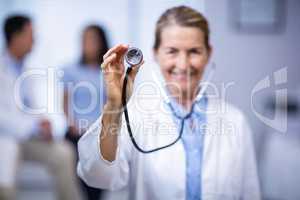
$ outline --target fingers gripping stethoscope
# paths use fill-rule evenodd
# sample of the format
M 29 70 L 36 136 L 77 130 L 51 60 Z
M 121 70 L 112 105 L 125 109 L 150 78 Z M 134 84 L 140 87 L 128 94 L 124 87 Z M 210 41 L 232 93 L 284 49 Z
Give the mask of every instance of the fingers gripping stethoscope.
M 122 91 L 122 106 L 123 106 L 126 125 L 130 138 L 134 146 L 139 152 L 144 153 L 150 153 L 158 151 L 169 147 L 173 145 L 178 142 L 181 138 L 183 133 L 184 125 L 185 120 L 191 117 L 195 106 L 197 102 L 199 102 L 204 95 L 205 90 L 206 91 L 208 84 L 205 84 L 202 86 L 199 85 L 199 91 L 191 107 L 190 112 L 183 116 L 178 115 L 175 110 L 171 103 L 170 99 L 163 88 L 154 71 L 152 71 L 152 75 L 154 80 L 158 86 L 163 97 L 166 103 L 176 118 L 180 120 L 180 128 L 178 137 L 174 141 L 167 145 L 162 146 L 157 148 L 146 150 L 142 149 L 137 143 L 133 136 L 130 124 L 127 107 L 126 96 L 126 89 L 128 80 L 128 76 L 131 71 L 133 66 L 139 65 L 143 59 L 143 55 L 141 50 L 134 47 L 130 47 L 126 53 L 125 58 L 126 63 L 128 67 L 127 68 L 124 80 Z M 213 62 L 212 65 L 209 69 L 209 74 L 208 72 L 206 83 L 209 83 L 213 77 L 214 73 L 215 73 L 216 67 Z

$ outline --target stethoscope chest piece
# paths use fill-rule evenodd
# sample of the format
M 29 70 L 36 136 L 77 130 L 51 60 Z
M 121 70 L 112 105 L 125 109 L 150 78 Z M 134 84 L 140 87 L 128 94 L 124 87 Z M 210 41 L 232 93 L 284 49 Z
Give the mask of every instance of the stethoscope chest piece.
M 141 50 L 135 47 L 132 47 L 128 49 L 125 55 L 125 60 L 126 62 L 130 67 L 133 66 L 137 65 L 141 63 L 143 59 L 143 55 Z

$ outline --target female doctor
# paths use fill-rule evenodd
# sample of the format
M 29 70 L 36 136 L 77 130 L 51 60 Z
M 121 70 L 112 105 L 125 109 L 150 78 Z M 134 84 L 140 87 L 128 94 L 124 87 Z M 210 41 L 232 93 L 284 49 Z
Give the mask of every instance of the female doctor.
M 79 141 L 79 160 L 77 169 L 80 177 L 89 185 L 107 190 L 104 198 L 109 199 L 154 200 L 173 199 L 171 200 L 211 199 L 215 200 L 238 199 L 260 200 L 260 194 L 253 146 L 249 127 L 242 113 L 237 109 L 219 99 L 206 96 L 195 102 L 199 90 L 199 85 L 212 51 L 209 42 L 209 29 L 207 20 L 197 11 L 188 7 L 180 6 L 166 10 L 159 19 L 156 25 L 154 48 L 154 55 L 166 83 L 164 88 L 170 99 L 168 105 L 163 99 L 154 95 L 147 99 L 140 97 L 144 88 L 139 88 L 139 92 L 133 92 L 132 85 L 139 68 L 142 64 L 133 67 L 129 75 L 127 91 L 129 101 L 127 105 L 133 135 L 140 148 L 146 151 L 170 144 L 177 138 L 182 130 L 182 136 L 179 141 L 169 147 L 150 153 L 142 153 L 136 149 L 128 135 L 122 109 L 122 90 L 125 68 L 123 60 L 129 45 L 118 45 L 112 48 L 104 55 L 103 68 L 107 94 L 107 101 L 102 115 L 90 128 Z M 190 112 L 190 116 L 183 122 L 182 117 Z

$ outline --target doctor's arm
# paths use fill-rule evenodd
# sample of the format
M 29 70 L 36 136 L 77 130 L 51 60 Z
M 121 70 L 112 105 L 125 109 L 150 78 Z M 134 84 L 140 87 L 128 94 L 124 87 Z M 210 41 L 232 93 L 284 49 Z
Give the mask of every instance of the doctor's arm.
M 129 178 L 130 149 L 125 138 L 122 136 L 126 134 L 120 132 L 117 143 L 115 159 L 112 162 L 106 159 L 101 152 L 101 142 L 100 144 L 102 129 L 104 128 L 102 124 L 103 114 L 88 130 L 80 139 L 78 145 L 79 161 L 77 167 L 77 173 L 85 183 L 92 187 L 110 190 L 118 190 L 126 186 L 128 182 Z
M 77 169 L 79 175 L 88 185 L 100 188 L 113 190 L 121 188 L 127 184 L 129 175 L 129 160 L 130 153 L 128 153 L 129 149 L 127 143 L 123 138 L 125 134 L 121 134 L 122 101 L 121 103 L 123 81 L 125 68 L 123 62 L 124 55 L 128 49 L 128 45 L 117 45 L 108 51 L 104 56 L 104 60 L 102 66 L 107 94 L 107 101 L 104 107 L 102 115 L 84 135 L 80 140 L 78 145 L 79 151 L 79 161 Z M 128 99 L 132 92 L 132 85 L 139 66 L 135 66 L 129 75 L 127 93 L 129 94 Z
M 101 66 L 103 71 L 105 83 L 105 87 L 107 92 L 107 101 L 104 107 L 103 113 L 101 134 L 100 141 L 100 147 L 101 153 L 106 160 L 111 161 L 115 160 L 116 156 L 116 152 L 118 144 L 118 134 L 120 130 L 121 125 L 122 103 L 122 95 L 123 83 L 125 74 L 124 57 L 128 49 L 128 45 L 124 45 L 120 44 L 110 49 L 103 57 L 103 62 Z M 139 68 L 143 63 L 139 65 L 133 67 L 130 73 L 128 78 L 128 82 L 126 91 L 128 95 L 126 100 L 128 101 L 132 93 L 133 83 L 134 80 Z

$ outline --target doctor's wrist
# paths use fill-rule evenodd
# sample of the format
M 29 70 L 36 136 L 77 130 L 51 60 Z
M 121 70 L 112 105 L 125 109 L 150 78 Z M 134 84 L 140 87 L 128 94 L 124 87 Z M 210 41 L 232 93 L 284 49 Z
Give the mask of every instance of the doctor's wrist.
M 111 113 L 122 113 L 123 111 L 122 107 L 122 103 L 120 102 L 114 102 L 108 101 L 104 106 L 104 112 Z

